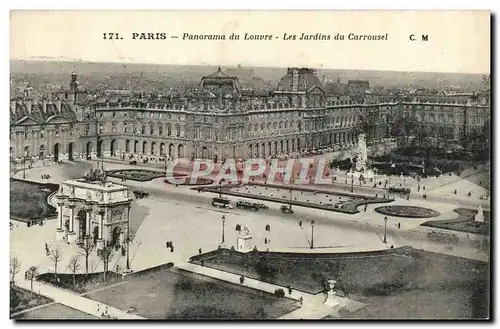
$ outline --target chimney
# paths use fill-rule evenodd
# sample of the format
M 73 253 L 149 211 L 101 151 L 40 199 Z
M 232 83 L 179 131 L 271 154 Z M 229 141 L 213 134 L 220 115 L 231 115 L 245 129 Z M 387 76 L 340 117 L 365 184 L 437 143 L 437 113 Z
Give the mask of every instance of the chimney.
M 32 112 L 32 101 L 30 101 L 32 100 L 28 101 L 25 103 L 26 105 L 27 110 L 30 115 Z

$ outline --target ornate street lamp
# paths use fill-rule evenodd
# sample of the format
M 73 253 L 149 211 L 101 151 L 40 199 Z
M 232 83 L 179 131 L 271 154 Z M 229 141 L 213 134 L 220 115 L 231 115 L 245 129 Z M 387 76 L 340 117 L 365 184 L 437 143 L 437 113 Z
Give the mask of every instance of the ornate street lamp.
M 386 215 L 384 218 L 384 236 L 383 243 L 387 243 L 387 223 L 388 219 Z
M 311 222 L 311 242 L 310 249 L 313 249 L 314 247 L 314 228 L 315 222 L 313 219 Z
M 224 244 L 225 240 L 225 224 L 226 218 L 224 214 L 222 217 L 222 244 Z
M 23 179 L 27 178 L 26 177 L 25 173 L 26 165 L 26 159 L 28 152 L 26 151 L 24 152 L 23 163 Z

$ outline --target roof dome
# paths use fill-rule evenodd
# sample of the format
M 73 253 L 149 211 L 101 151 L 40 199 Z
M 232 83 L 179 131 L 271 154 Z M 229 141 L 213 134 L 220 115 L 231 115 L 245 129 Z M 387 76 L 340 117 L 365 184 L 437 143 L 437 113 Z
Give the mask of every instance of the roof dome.
M 320 79 L 315 75 L 315 70 L 307 68 L 288 68 L 287 73 L 280 81 L 277 88 L 280 91 L 304 91 L 314 86 L 322 86 Z

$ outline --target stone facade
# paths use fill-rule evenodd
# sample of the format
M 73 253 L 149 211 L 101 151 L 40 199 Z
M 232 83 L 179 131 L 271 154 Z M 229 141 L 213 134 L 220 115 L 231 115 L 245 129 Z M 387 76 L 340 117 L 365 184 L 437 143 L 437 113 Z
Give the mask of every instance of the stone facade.
M 390 137 L 392 124 L 399 118 L 429 125 L 433 134 L 445 133 L 453 139 L 480 131 L 491 116 L 489 103 L 452 98 L 428 99 L 415 99 L 374 104 L 360 104 L 326 94 L 313 70 L 290 68 L 273 92 L 258 95 L 241 89 L 237 78 L 229 76 L 220 70 L 211 75 L 202 77 L 198 88 L 190 93 L 152 99 L 134 99 L 129 95 L 101 96 L 83 104 L 81 100 L 87 94 L 78 92 L 75 75 L 71 76 L 70 91 L 59 95 L 57 99 L 37 102 L 18 100 L 11 101 L 10 155 L 14 162 L 26 157 L 52 161 L 107 157 L 122 157 L 147 156 L 162 161 L 166 157 L 206 158 L 219 161 L 227 157 L 242 158 L 277 156 L 318 149 L 352 148 L 357 142 L 356 136 L 361 119 L 369 123 L 365 128 L 368 143 Z
M 101 248 L 106 245 L 123 245 L 128 234 L 128 224 L 130 212 L 130 205 L 133 199 L 131 195 L 130 190 L 126 187 L 108 182 L 104 183 L 98 182 L 89 182 L 82 180 L 68 180 L 61 183 L 59 191 L 56 196 L 57 202 L 58 219 L 57 234 L 58 239 L 66 239 L 70 243 L 81 243 L 86 238 L 90 239 Z

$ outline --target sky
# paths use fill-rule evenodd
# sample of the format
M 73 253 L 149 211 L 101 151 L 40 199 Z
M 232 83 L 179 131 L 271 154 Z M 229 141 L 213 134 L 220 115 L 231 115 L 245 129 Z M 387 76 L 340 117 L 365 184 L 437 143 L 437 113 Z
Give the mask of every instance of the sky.
M 190 11 L 11 11 L 11 42 L 10 59 L 46 59 L 80 61 L 197 65 L 294 66 L 339 69 L 474 73 L 486 74 L 490 72 L 490 13 L 486 11 Z M 233 33 L 240 35 L 240 40 L 182 40 L 184 33 L 192 35 L 207 34 L 224 34 L 227 38 Z M 133 33 L 165 33 L 166 40 L 133 40 Z M 385 36 L 387 40 L 368 41 L 348 40 L 350 34 Z M 329 36 L 331 40 L 298 40 L 302 34 Z M 256 35 L 272 35 L 271 40 L 243 40 L 245 33 Z M 103 33 L 118 33 L 121 40 L 104 40 Z M 334 40 L 337 34 L 345 36 L 345 40 Z M 428 35 L 428 41 L 422 40 L 422 35 Z M 284 39 L 296 35 L 296 40 Z M 409 39 L 413 33 L 415 41 Z

